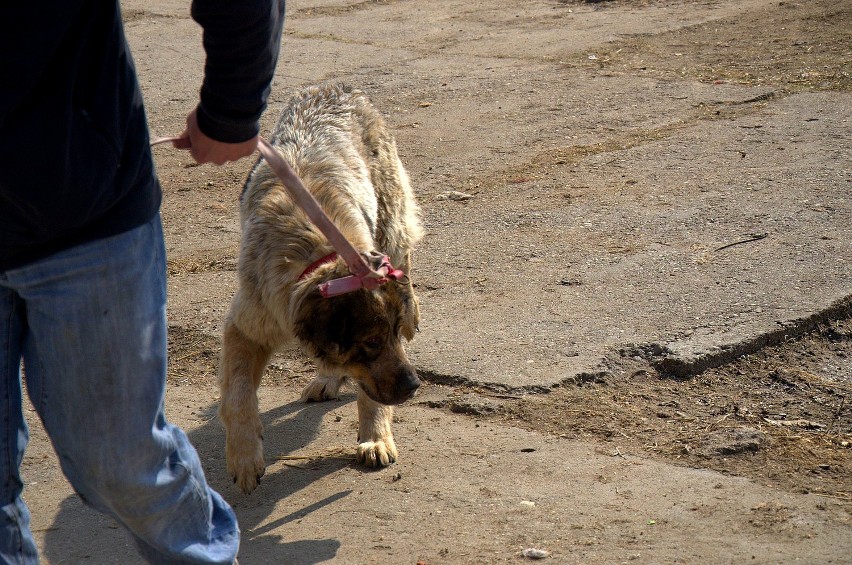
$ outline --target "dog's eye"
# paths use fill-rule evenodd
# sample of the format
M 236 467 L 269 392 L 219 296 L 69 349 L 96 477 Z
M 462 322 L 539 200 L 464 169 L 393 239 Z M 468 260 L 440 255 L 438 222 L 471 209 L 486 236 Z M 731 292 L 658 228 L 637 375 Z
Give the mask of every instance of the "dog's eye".
M 363 343 L 365 347 L 372 349 L 376 349 L 380 348 L 382 344 L 382 338 L 376 336 L 365 339 Z

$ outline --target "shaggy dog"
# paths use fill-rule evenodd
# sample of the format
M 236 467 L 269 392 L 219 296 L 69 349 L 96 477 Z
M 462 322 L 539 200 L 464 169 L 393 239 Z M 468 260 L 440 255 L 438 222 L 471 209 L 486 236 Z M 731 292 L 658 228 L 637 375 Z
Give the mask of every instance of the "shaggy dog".
M 373 467 L 387 466 L 399 456 L 391 431 L 392 407 L 412 397 L 420 382 L 405 353 L 401 339 L 412 340 L 419 323 L 418 303 L 409 277 L 411 250 L 422 234 L 419 212 L 393 138 L 380 115 L 363 93 L 336 84 L 308 88 L 291 99 L 280 118 L 270 142 L 279 150 L 345 237 L 373 264 L 383 254 L 407 276 L 402 280 L 388 282 L 374 290 L 363 289 L 328 299 L 320 295 L 317 284 L 350 274 L 327 240 L 293 201 L 265 161 L 259 160 L 249 176 L 241 199 L 241 246 L 238 269 L 239 287 L 224 323 L 223 344 L 219 379 L 221 392 L 220 417 L 225 426 L 227 467 L 236 484 L 247 494 L 255 489 L 265 471 L 257 390 L 272 353 L 289 343 L 298 343 L 315 362 L 319 374 L 304 390 L 302 399 L 318 401 L 337 397 L 339 387 L 349 377 L 357 383 L 358 435 L 357 461 Z

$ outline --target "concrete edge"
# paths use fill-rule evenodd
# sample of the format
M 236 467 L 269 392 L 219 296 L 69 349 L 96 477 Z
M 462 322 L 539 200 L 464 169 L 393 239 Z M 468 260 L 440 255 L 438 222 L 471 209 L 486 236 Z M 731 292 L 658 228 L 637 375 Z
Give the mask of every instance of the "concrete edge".
M 820 324 L 852 317 L 852 295 L 847 295 L 823 309 L 808 316 L 782 322 L 779 329 L 757 335 L 739 342 L 719 345 L 718 351 L 692 356 L 675 356 L 666 348 L 662 346 L 663 354 L 657 358 L 650 359 L 652 366 L 663 375 L 678 378 L 688 378 L 699 374 L 709 369 L 725 365 L 745 355 L 754 353 L 766 347 L 774 346 L 816 330 Z
M 431 384 L 476 389 L 491 393 L 510 394 L 546 394 L 557 388 L 580 385 L 592 382 L 605 382 L 617 367 L 624 365 L 624 358 L 639 355 L 664 377 L 685 379 L 696 376 L 707 370 L 728 364 L 745 355 L 756 353 L 764 348 L 774 346 L 814 331 L 819 325 L 834 321 L 852 318 L 852 294 L 847 296 L 808 316 L 782 322 L 777 330 L 762 333 L 738 342 L 720 345 L 712 352 L 691 356 L 678 355 L 662 344 L 630 345 L 614 350 L 602 358 L 596 370 L 579 372 L 549 385 L 537 384 L 522 386 L 513 386 L 502 383 L 475 380 L 464 376 L 441 373 L 427 368 L 417 368 L 421 379 Z

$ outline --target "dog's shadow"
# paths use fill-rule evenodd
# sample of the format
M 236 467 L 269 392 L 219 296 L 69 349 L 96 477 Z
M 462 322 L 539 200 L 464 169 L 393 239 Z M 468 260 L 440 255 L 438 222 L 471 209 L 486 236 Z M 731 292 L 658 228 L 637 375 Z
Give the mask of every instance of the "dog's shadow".
M 310 484 L 346 467 L 354 465 L 355 437 L 354 431 L 345 426 L 346 440 L 353 445 L 351 452 L 329 451 L 326 446 L 317 445 L 318 451 L 328 453 L 307 459 L 293 459 L 291 464 L 281 464 L 278 460 L 313 442 L 327 413 L 353 401 L 355 395 L 343 395 L 341 400 L 316 403 L 292 402 L 269 410 L 261 414 L 264 430 L 264 450 L 268 468 L 260 486 L 250 495 L 243 494 L 228 477 L 224 457 L 224 430 L 215 414 L 217 406 L 208 406 L 206 422 L 188 434 L 201 459 L 208 483 L 230 503 L 237 514 L 241 531 L 240 561 L 247 563 L 270 563 L 313 564 L 333 559 L 341 544 L 335 539 L 286 540 L 277 530 L 288 523 L 328 506 L 349 495 L 351 490 L 339 490 L 307 505 L 286 504 L 287 500 Z M 73 495 L 63 501 L 52 525 L 46 530 L 42 556 L 49 562 L 77 562 L 83 560 L 93 563 L 144 563 L 134 549 L 130 537 L 109 518 L 84 505 L 78 496 Z M 287 509 L 283 516 L 273 515 L 282 501 Z
M 356 431 L 345 425 L 346 418 L 336 425 L 340 426 L 342 443 L 351 446 L 351 450 L 340 451 L 331 446 L 318 443 L 310 450 L 319 454 L 308 459 L 279 460 L 316 441 L 319 430 L 328 413 L 354 401 L 355 394 L 343 394 L 341 399 L 317 403 L 306 403 L 298 400 L 271 409 L 261 414 L 264 430 L 264 451 L 267 469 L 258 488 L 251 495 L 246 495 L 228 478 L 224 457 L 224 431 L 217 418 L 211 419 L 212 426 L 206 425 L 193 431 L 189 436 L 195 446 L 210 446 L 213 451 L 201 451 L 209 484 L 231 504 L 237 514 L 242 532 L 241 560 L 250 563 L 276 562 L 289 563 L 317 563 L 334 557 L 341 543 L 334 539 L 291 541 L 283 540 L 276 530 L 290 522 L 300 519 L 349 495 L 351 490 L 330 491 L 329 495 L 306 505 L 287 505 L 286 501 L 310 484 L 344 468 L 355 465 Z M 274 512 L 284 500 L 287 510 L 284 516 L 275 516 Z

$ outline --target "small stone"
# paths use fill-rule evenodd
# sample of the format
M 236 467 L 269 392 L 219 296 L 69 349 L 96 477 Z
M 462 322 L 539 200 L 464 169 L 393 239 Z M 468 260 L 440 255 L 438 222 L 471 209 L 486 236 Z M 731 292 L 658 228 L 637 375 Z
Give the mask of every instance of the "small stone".
M 449 191 L 440 194 L 436 196 L 436 200 L 441 200 L 464 201 L 469 200 L 474 198 L 474 195 L 469 194 L 458 191 Z
M 758 430 L 750 428 L 731 428 L 712 432 L 704 437 L 694 452 L 703 457 L 734 455 L 747 452 L 756 452 L 766 443 L 766 437 L 764 433 Z
M 527 558 L 532 559 L 544 559 L 550 556 L 550 552 L 542 549 L 534 548 L 527 548 L 522 551 L 522 555 Z

